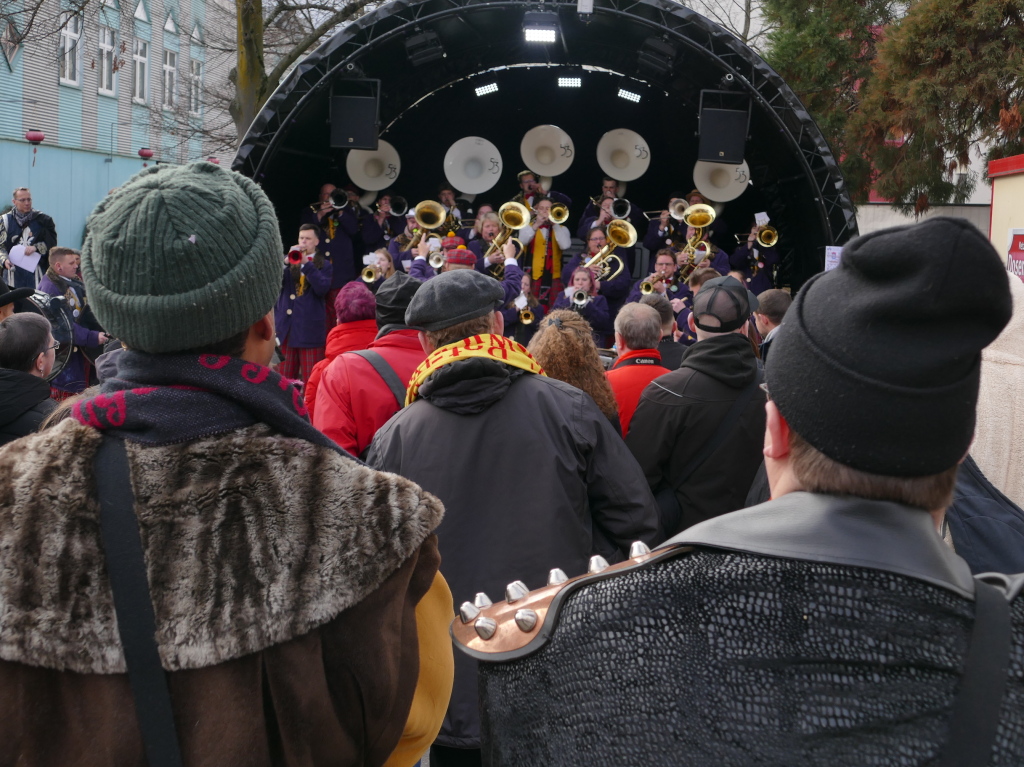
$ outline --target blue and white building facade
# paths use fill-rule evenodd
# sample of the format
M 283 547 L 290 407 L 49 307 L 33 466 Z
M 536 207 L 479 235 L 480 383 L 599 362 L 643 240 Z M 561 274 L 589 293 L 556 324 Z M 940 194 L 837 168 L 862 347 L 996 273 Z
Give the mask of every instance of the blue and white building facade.
M 210 124 L 231 124 L 221 104 L 208 96 L 211 85 L 224 91 L 231 55 L 211 53 L 207 45 L 207 0 L 91 0 L 80 14 L 65 0 L 44 0 L 29 31 L 17 29 L 19 20 L 27 24 L 30 14 L 5 11 L 0 30 L 0 207 L 8 205 L 13 189 L 24 186 L 32 189 L 34 207 L 55 218 L 60 245 L 81 247 L 86 217 L 101 198 L 141 169 L 144 163 L 181 163 L 214 157 L 227 167 L 233 151 L 211 135 Z M 34 148 L 25 138 L 27 130 L 42 130 L 46 140 Z M 214 5 L 211 16 L 222 26 L 228 17 Z M 143 147 L 154 152 L 149 160 L 138 156 Z M 34 2 L 39 0 L 9 0 L 5 5 Z

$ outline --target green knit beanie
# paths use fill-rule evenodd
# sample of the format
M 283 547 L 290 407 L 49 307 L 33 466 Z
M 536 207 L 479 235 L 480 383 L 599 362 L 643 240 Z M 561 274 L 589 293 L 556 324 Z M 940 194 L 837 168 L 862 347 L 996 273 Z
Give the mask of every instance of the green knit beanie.
M 279 294 L 282 276 L 283 252 L 275 210 L 264 192 L 250 179 L 206 161 L 188 165 L 148 167 L 99 203 L 89 218 L 82 254 L 82 271 L 92 309 L 105 330 L 133 349 L 153 353 L 170 353 L 218 342 L 236 335 L 271 310 Z

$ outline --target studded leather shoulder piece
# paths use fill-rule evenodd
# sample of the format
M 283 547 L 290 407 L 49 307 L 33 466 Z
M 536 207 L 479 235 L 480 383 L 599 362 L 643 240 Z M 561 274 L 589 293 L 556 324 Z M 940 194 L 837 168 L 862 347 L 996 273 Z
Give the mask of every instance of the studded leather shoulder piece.
M 529 592 L 521 581 L 515 581 L 507 586 L 505 600 L 493 605 L 484 593 L 478 594 L 474 602 L 464 602 L 460 609 L 460 614 L 451 624 L 450 633 L 457 649 L 478 660 L 492 662 L 504 662 L 528 656 L 543 647 L 557 626 L 559 609 L 571 594 L 589 584 L 654 564 L 693 550 L 691 546 L 677 545 L 658 549 L 652 552 L 640 541 L 631 548 L 629 560 L 610 566 L 600 555 L 590 558 L 589 573 L 569 579 L 561 569 L 552 569 L 546 587 Z

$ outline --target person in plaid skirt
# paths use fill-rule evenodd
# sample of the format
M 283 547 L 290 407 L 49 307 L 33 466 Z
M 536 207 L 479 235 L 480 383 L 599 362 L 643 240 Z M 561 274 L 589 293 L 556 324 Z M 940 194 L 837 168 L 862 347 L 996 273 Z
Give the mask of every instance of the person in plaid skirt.
M 290 250 L 285 260 L 281 292 L 275 307 L 276 330 L 282 358 L 277 370 L 284 378 L 306 381 L 316 363 L 325 357 L 326 334 L 325 299 L 331 287 L 333 269 L 331 261 L 318 252 L 319 230 L 314 224 L 303 224 L 299 231 L 299 243 Z

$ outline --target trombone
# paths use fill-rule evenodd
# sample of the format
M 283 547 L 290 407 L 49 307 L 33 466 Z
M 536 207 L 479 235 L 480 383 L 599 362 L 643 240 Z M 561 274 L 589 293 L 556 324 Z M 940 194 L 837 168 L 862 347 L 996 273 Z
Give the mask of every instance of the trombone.
M 685 212 L 688 208 L 685 200 L 677 199 L 667 209 L 671 217 L 678 221 L 683 221 Z M 663 210 L 643 211 L 644 215 L 648 220 L 652 220 L 655 216 L 660 217 Z
M 770 248 L 777 244 L 779 238 L 779 234 L 776 228 L 767 224 L 758 227 L 756 239 L 757 244 L 763 248 Z M 749 232 L 734 235 L 738 244 L 742 244 L 749 236 Z
M 596 254 L 582 265 L 596 271 L 599 281 L 614 279 L 624 270 L 624 264 L 621 258 L 612 252 L 617 247 L 631 247 L 635 245 L 637 238 L 636 230 L 628 221 L 621 219 L 615 219 L 608 224 L 606 232 L 607 244 Z

